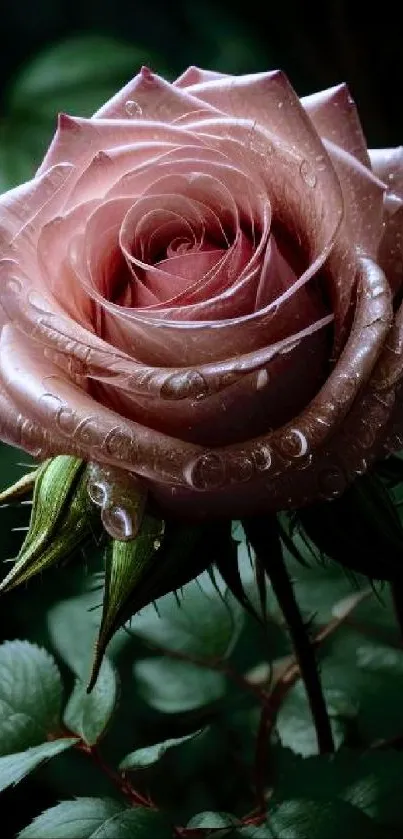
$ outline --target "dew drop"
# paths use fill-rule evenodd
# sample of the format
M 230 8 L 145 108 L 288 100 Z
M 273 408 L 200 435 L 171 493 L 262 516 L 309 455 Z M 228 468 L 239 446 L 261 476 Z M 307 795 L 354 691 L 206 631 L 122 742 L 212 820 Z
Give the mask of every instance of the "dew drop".
M 106 452 L 113 457 L 131 464 L 135 463 L 138 457 L 138 445 L 135 439 L 130 437 L 119 428 L 114 428 L 108 433 L 103 442 L 103 447 Z
M 100 480 L 93 480 L 89 479 L 87 483 L 87 491 L 90 499 L 96 506 L 103 507 L 107 504 L 108 500 L 108 485 Z
M 199 456 L 192 460 L 185 469 L 184 475 L 188 484 L 196 489 L 202 490 L 207 489 L 220 487 L 225 481 L 225 466 L 223 460 L 218 454 L 212 453 L 207 453 Z
M 260 444 L 253 450 L 252 457 L 257 471 L 265 471 L 271 467 L 272 459 L 270 448 L 264 444 Z
M 75 432 L 75 436 L 80 444 L 87 446 L 92 444 L 96 438 L 97 432 L 97 421 L 90 417 L 80 422 Z
M 59 413 L 63 408 L 63 404 L 60 398 L 50 392 L 42 393 L 39 399 L 39 405 L 42 409 L 44 408 L 49 415 L 55 415 Z
M 132 100 L 127 100 L 125 104 L 125 111 L 128 116 L 140 117 L 142 114 L 142 109 L 140 105 L 136 101 Z
M 308 451 L 308 441 L 304 433 L 296 428 L 291 428 L 280 438 L 279 447 L 282 454 L 290 458 L 295 458 L 304 457 Z
M 208 385 L 205 379 L 198 371 L 193 370 L 189 371 L 176 373 L 165 380 L 161 387 L 160 394 L 163 399 L 180 400 L 186 398 L 199 399 L 207 395 L 208 391 Z
M 64 434 L 69 435 L 73 435 L 75 430 L 76 424 L 76 417 L 73 411 L 69 408 L 65 407 L 61 407 L 58 412 L 56 418 L 56 422 L 59 428 Z
M 128 541 L 134 538 L 137 531 L 131 515 L 129 511 L 123 507 L 117 505 L 104 507 L 101 512 L 101 518 L 104 528 L 112 538 L 121 541 Z
M 299 171 L 302 179 L 307 186 L 311 188 L 315 187 L 317 183 L 317 176 L 314 170 L 311 165 L 307 160 L 303 160 L 300 165 Z
M 249 457 L 242 453 L 232 456 L 228 461 L 228 471 L 230 479 L 237 482 L 244 482 L 250 480 L 253 474 L 254 470 L 253 464 Z

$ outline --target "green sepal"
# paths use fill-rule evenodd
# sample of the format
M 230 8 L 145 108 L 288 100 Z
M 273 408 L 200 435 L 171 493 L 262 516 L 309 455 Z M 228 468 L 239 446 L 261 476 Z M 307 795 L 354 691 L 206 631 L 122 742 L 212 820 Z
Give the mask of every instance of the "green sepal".
M 326 556 L 353 571 L 364 574 L 372 579 L 388 581 L 396 581 L 403 578 L 403 529 L 398 512 L 383 481 L 373 472 L 358 478 L 343 494 L 340 498 L 311 505 L 298 511 L 295 516 L 302 530 L 321 554 Z
M 28 533 L 12 568 L 0 585 L 0 591 L 7 591 L 48 567 L 68 557 L 89 538 L 93 531 L 94 512 L 88 498 L 86 486 L 86 466 L 84 462 L 74 457 L 61 455 L 44 462 L 36 473 L 31 517 Z
M 166 525 L 163 535 L 153 532 L 151 521 L 147 526 L 148 542 L 137 545 L 139 537 L 130 542 L 113 542 L 106 552 L 105 592 L 100 632 L 96 647 L 93 669 L 88 686 L 89 691 L 93 688 L 106 646 L 116 630 L 123 625 L 141 609 L 166 594 L 180 589 L 213 564 L 231 544 L 230 523 L 198 524 L 184 524 L 170 519 Z M 146 514 L 140 531 L 141 535 L 146 519 L 154 521 L 158 530 L 158 520 Z M 156 549 L 154 540 L 161 541 L 160 547 Z
M 150 563 L 155 553 L 160 549 L 164 531 L 164 521 L 148 514 L 143 517 L 138 535 L 132 540 L 128 541 L 111 540 L 106 550 L 105 565 L 105 580 L 103 606 L 101 622 L 95 653 L 92 671 L 87 690 L 91 690 L 95 684 L 106 647 L 114 632 L 121 623 L 120 617 L 128 598 Z
M 24 475 L 12 485 L 0 492 L 0 505 L 7 504 L 14 502 L 18 502 L 19 500 L 32 492 L 34 488 L 39 469 L 36 469 Z

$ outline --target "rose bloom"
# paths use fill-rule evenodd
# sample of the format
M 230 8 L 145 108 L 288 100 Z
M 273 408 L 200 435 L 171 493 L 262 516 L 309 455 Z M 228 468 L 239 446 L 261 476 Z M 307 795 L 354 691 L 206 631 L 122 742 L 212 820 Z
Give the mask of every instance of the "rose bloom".
M 354 103 L 344 84 L 300 100 L 281 71 L 233 77 L 192 67 L 171 84 L 145 68 L 90 120 L 62 115 L 45 159 L 32 180 L 0 197 L 1 438 L 41 458 L 66 452 L 108 468 L 108 475 L 133 474 L 165 508 L 184 514 L 239 514 L 292 507 L 337 495 L 377 457 L 402 445 L 403 308 L 402 298 L 403 150 L 368 151 Z

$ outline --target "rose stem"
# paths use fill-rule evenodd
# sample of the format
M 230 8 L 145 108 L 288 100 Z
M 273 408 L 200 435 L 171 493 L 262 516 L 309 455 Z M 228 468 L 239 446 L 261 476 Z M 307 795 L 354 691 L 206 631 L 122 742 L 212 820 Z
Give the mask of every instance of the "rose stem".
M 395 614 L 399 629 L 401 643 L 403 643 L 403 586 L 400 580 L 398 581 L 394 581 L 390 584 L 393 603 Z
M 319 752 L 322 754 L 334 752 L 333 735 L 322 690 L 317 667 L 314 648 L 309 639 L 294 593 L 293 586 L 287 571 L 279 538 L 276 520 L 271 522 L 269 518 L 252 517 L 242 522 L 247 536 L 255 552 L 257 561 L 263 565 L 269 578 L 287 624 L 306 691 L 316 731 Z

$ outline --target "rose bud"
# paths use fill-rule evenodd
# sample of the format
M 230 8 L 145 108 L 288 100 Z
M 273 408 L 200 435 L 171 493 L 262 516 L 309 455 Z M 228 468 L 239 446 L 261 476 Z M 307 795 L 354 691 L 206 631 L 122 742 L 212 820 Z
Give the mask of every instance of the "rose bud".
M 403 365 L 402 248 L 403 167 L 401 150 L 368 151 L 354 103 L 344 85 L 300 100 L 281 71 L 234 77 L 190 68 L 171 85 L 145 68 L 90 120 L 62 115 L 54 138 L 35 177 L 0 198 L 0 307 L 2 327 L 0 351 L 0 436 L 42 459 L 60 454 L 98 463 L 113 484 L 115 469 L 133 476 L 134 486 L 179 515 L 238 515 L 296 507 L 338 495 L 380 455 L 402 445 Z M 125 528 L 118 478 L 114 500 Z

